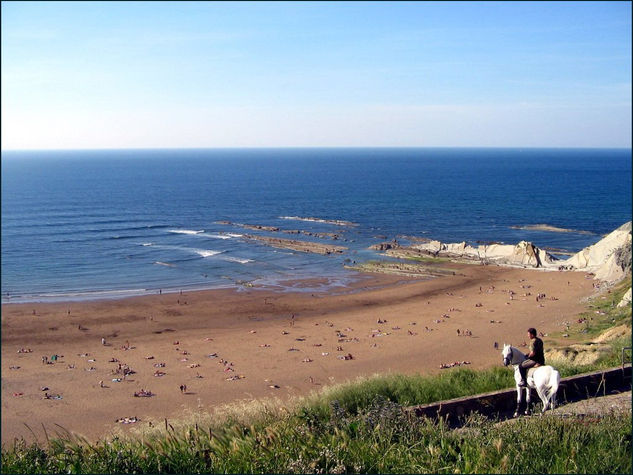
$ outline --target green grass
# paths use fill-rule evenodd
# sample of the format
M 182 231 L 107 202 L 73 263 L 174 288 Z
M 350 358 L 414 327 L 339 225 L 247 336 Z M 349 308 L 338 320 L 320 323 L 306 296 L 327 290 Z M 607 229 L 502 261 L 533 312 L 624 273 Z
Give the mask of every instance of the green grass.
M 170 425 L 130 436 L 122 436 L 92 444 L 71 435 L 49 440 L 44 447 L 19 441 L 11 448 L 2 450 L 2 473 L 349 473 L 508 473 L 517 472 L 540 473 L 631 473 L 631 415 L 591 421 L 582 419 L 534 418 L 498 425 L 477 415 L 471 416 L 464 429 L 458 431 L 450 430 L 442 423 L 416 418 L 402 411 L 403 407 L 514 386 L 512 371 L 504 368 L 476 371 L 461 368 L 435 376 L 414 376 L 394 375 L 378 376 L 328 388 L 301 400 L 290 409 L 285 406 L 260 403 L 249 410 L 243 406 L 236 406 L 219 416 L 190 420 L 174 428 Z M 582 372 L 579 368 L 561 370 L 566 375 Z
M 301 411 L 314 412 L 322 417 L 328 410 L 329 405 L 334 401 L 347 411 L 355 413 L 369 405 L 377 397 L 405 406 L 417 405 L 497 390 L 514 386 L 513 372 L 502 367 L 478 371 L 460 368 L 434 376 L 393 374 L 381 375 L 359 378 L 352 382 L 327 388 L 319 393 L 311 395 L 304 404 L 299 407 Z
M 618 304 L 622 299 L 627 290 L 631 287 L 631 275 L 617 285 L 611 292 L 595 298 L 589 303 L 587 311 L 581 314 L 579 318 L 587 318 L 586 326 L 581 331 L 589 336 L 596 336 L 611 327 L 624 324 L 631 328 L 631 305 L 617 308 Z
M 595 420 L 542 417 L 519 420 L 511 424 L 497 424 L 475 416 L 459 431 L 448 429 L 443 423 L 408 417 L 398 405 L 378 399 L 354 415 L 335 406 L 328 418 L 313 420 L 292 413 L 261 426 L 234 424 L 212 432 L 200 428 L 175 431 L 145 441 L 116 439 L 91 445 L 71 441 L 53 442 L 47 449 L 21 444 L 2 454 L 2 473 L 518 473 L 631 473 L 631 418 L 611 416 Z
M 439 263 L 452 262 L 451 258 L 435 257 L 410 256 L 405 256 L 404 259 L 406 260 L 418 262 L 429 263 Z
M 349 383 L 330 387 L 288 403 L 272 400 L 227 406 L 213 414 L 191 414 L 188 418 L 165 425 L 155 424 L 152 429 L 138 428 L 134 433 L 92 443 L 64 433 L 39 444 L 17 439 L 11 447 L 2 445 L 1 473 L 632 473 L 631 414 L 596 419 L 537 417 L 501 424 L 473 414 L 462 429 L 451 430 L 441 422 L 415 418 L 402 407 L 514 387 L 513 372 L 507 368 L 497 367 L 480 371 L 458 368 L 433 376 L 390 374 L 358 379 Z M 584 366 L 570 364 L 557 366 L 563 377 L 620 365 L 620 348 L 631 345 L 630 336 L 611 341 L 611 350 L 593 364 Z M 631 307 L 616 309 L 612 302 L 598 299 L 590 303 L 589 313 L 599 309 L 605 313 L 592 321 L 596 330 L 631 321 Z M 619 302 L 619 288 L 612 290 L 612 301 Z M 591 334 L 587 332 L 580 337 L 589 338 Z

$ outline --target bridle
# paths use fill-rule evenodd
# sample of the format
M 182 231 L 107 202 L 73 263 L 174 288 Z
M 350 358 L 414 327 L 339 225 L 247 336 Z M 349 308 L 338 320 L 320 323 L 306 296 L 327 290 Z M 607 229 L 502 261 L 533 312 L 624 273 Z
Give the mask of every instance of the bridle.
M 514 359 L 514 351 L 512 347 L 510 345 L 510 351 L 509 355 L 505 356 L 504 356 L 503 360 L 504 366 L 509 366 L 507 365 L 511 364 Z

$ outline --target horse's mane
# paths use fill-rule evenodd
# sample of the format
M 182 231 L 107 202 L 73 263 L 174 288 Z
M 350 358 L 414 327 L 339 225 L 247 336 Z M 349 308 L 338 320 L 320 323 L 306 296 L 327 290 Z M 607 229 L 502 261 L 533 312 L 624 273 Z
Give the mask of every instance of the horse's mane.
M 510 349 L 510 353 L 514 355 L 520 355 L 525 361 L 525 356 L 523 352 L 518 348 L 510 344 L 504 344 L 504 349 L 506 347 Z

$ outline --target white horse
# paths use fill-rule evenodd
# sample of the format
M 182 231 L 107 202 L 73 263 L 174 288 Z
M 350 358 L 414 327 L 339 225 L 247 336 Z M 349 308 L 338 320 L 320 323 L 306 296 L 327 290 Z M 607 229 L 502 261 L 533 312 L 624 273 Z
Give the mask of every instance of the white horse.
M 543 404 L 542 412 L 545 412 L 548 408 L 554 409 L 556 401 L 556 394 L 559 386 L 560 378 L 560 373 L 551 366 L 547 365 L 528 370 L 527 378 L 527 386 L 525 387 L 526 399 L 526 405 L 525 414 L 530 415 L 531 393 L 531 388 L 535 388 Z M 522 388 L 519 384 L 521 377 L 519 369 L 519 365 L 526 359 L 525 355 L 518 349 L 510 345 L 504 344 L 502 354 L 504 366 L 512 365 L 514 366 L 517 395 L 517 404 L 514 417 L 518 416 L 521 403 L 522 403 Z

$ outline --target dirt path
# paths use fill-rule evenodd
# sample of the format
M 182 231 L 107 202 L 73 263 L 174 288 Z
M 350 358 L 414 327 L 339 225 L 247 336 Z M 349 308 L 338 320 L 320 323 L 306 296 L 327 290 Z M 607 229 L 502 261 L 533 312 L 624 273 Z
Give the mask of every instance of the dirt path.
M 632 407 L 632 393 L 630 390 L 620 393 L 599 397 L 595 397 L 572 403 L 562 405 L 554 409 L 551 413 L 560 416 L 583 416 L 600 417 L 614 413 L 631 413 Z

